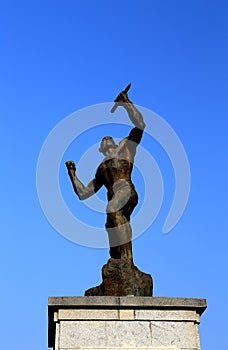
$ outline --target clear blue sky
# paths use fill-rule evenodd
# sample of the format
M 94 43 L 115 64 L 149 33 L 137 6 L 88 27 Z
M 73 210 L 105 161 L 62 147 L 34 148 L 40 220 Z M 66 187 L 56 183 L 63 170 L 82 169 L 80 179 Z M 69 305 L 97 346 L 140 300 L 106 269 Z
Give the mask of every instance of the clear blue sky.
M 202 318 L 200 327 L 202 350 L 227 350 L 227 292 L 228 288 L 227 265 L 228 226 L 227 221 L 228 173 L 227 169 L 228 53 L 228 5 L 226 0 L 165 0 L 119 1 L 91 0 L 43 1 L 1 1 L 0 9 L 1 75 L 0 92 L 2 169 L 1 174 L 2 193 L 1 244 L 1 349 L 36 350 L 47 349 L 47 297 L 57 295 L 82 295 L 86 289 L 100 283 L 101 277 L 100 269 L 108 258 L 108 250 L 82 247 L 65 239 L 52 228 L 45 217 L 40 206 L 36 190 L 36 168 L 38 156 L 44 140 L 55 125 L 72 112 L 93 104 L 111 101 L 128 82 L 134 83 L 130 94 L 133 101 L 156 112 L 169 123 L 181 139 L 189 159 L 192 177 L 190 198 L 184 214 L 176 227 L 167 235 L 162 234 L 162 227 L 170 204 L 168 194 L 161 211 L 152 227 L 134 241 L 134 251 L 135 263 L 141 270 L 152 274 L 154 281 L 154 295 L 159 296 L 207 298 L 208 308 Z M 165 189 L 169 194 L 169 179 L 168 166 L 162 170 L 167 185 Z M 70 187 L 67 177 L 61 176 L 61 187 Z M 153 155 L 158 163 L 161 158 L 155 146 Z

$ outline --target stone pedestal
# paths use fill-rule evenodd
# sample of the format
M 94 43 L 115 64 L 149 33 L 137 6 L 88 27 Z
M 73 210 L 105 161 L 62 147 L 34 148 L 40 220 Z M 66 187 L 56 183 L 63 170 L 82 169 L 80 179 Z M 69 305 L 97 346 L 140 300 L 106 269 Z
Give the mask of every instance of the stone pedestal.
M 206 308 L 206 299 L 200 299 L 171 298 L 161 297 L 146 297 L 128 296 L 124 297 L 104 296 L 87 296 L 85 297 L 50 297 L 48 303 L 48 318 L 49 323 L 48 338 L 48 346 L 56 350 L 75 350 L 81 349 L 85 350 L 90 349 L 102 350 L 106 349 L 113 350 L 127 349 L 168 350 L 200 350 L 200 342 L 198 330 L 198 326 L 200 322 L 200 316 Z

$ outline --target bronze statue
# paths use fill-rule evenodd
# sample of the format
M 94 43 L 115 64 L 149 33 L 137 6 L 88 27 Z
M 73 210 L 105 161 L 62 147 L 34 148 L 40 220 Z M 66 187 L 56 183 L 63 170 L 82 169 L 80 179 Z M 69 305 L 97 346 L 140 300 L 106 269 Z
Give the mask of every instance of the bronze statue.
M 142 115 L 139 111 L 129 99 L 127 93 L 130 87 L 130 83 L 126 89 L 119 94 L 115 100 L 115 104 L 111 111 L 114 112 L 116 108 L 120 106 L 124 107 L 127 112 L 130 119 L 134 126 L 127 137 L 122 140 L 117 146 L 111 136 L 106 136 L 102 139 L 99 151 L 103 153 L 105 157 L 96 172 L 95 177 L 87 186 L 83 185 L 76 175 L 76 167 L 73 161 L 67 161 L 66 166 L 75 192 L 81 201 L 91 196 L 96 192 L 104 185 L 107 189 L 107 194 L 108 202 L 106 210 L 107 214 L 106 229 L 109 237 L 110 253 L 111 258 L 118 259 L 124 258 L 133 263 L 132 248 L 132 230 L 130 224 L 130 216 L 138 202 L 138 195 L 132 182 L 131 177 L 136 149 L 141 140 L 145 126 Z

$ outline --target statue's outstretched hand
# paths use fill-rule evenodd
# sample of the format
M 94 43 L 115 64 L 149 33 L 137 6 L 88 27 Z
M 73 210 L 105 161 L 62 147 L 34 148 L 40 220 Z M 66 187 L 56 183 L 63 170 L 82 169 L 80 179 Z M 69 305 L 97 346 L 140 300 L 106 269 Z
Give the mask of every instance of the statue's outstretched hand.
M 114 101 L 115 103 L 111 110 L 109 111 L 112 113 L 114 113 L 118 106 L 123 106 L 127 103 L 131 103 L 131 102 L 128 97 L 128 94 L 127 94 L 131 86 L 131 82 L 124 90 L 120 92 Z
M 119 104 L 124 103 L 130 102 L 129 101 L 128 95 L 129 94 L 125 93 L 125 91 L 121 91 L 123 92 L 120 92 L 114 101 L 114 102 Z
M 74 161 L 70 160 L 72 161 L 69 161 L 65 162 L 65 164 L 67 168 L 68 172 L 71 171 L 75 172 L 76 171 L 76 167 Z

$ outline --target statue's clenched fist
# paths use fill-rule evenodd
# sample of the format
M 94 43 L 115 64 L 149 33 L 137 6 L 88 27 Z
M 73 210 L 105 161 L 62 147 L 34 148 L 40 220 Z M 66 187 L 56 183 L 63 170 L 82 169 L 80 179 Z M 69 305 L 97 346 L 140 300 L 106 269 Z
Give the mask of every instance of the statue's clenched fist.
M 75 172 L 76 171 L 76 167 L 74 161 L 70 160 L 72 161 L 69 161 L 65 162 L 66 168 L 67 166 L 68 171 L 73 170 Z

